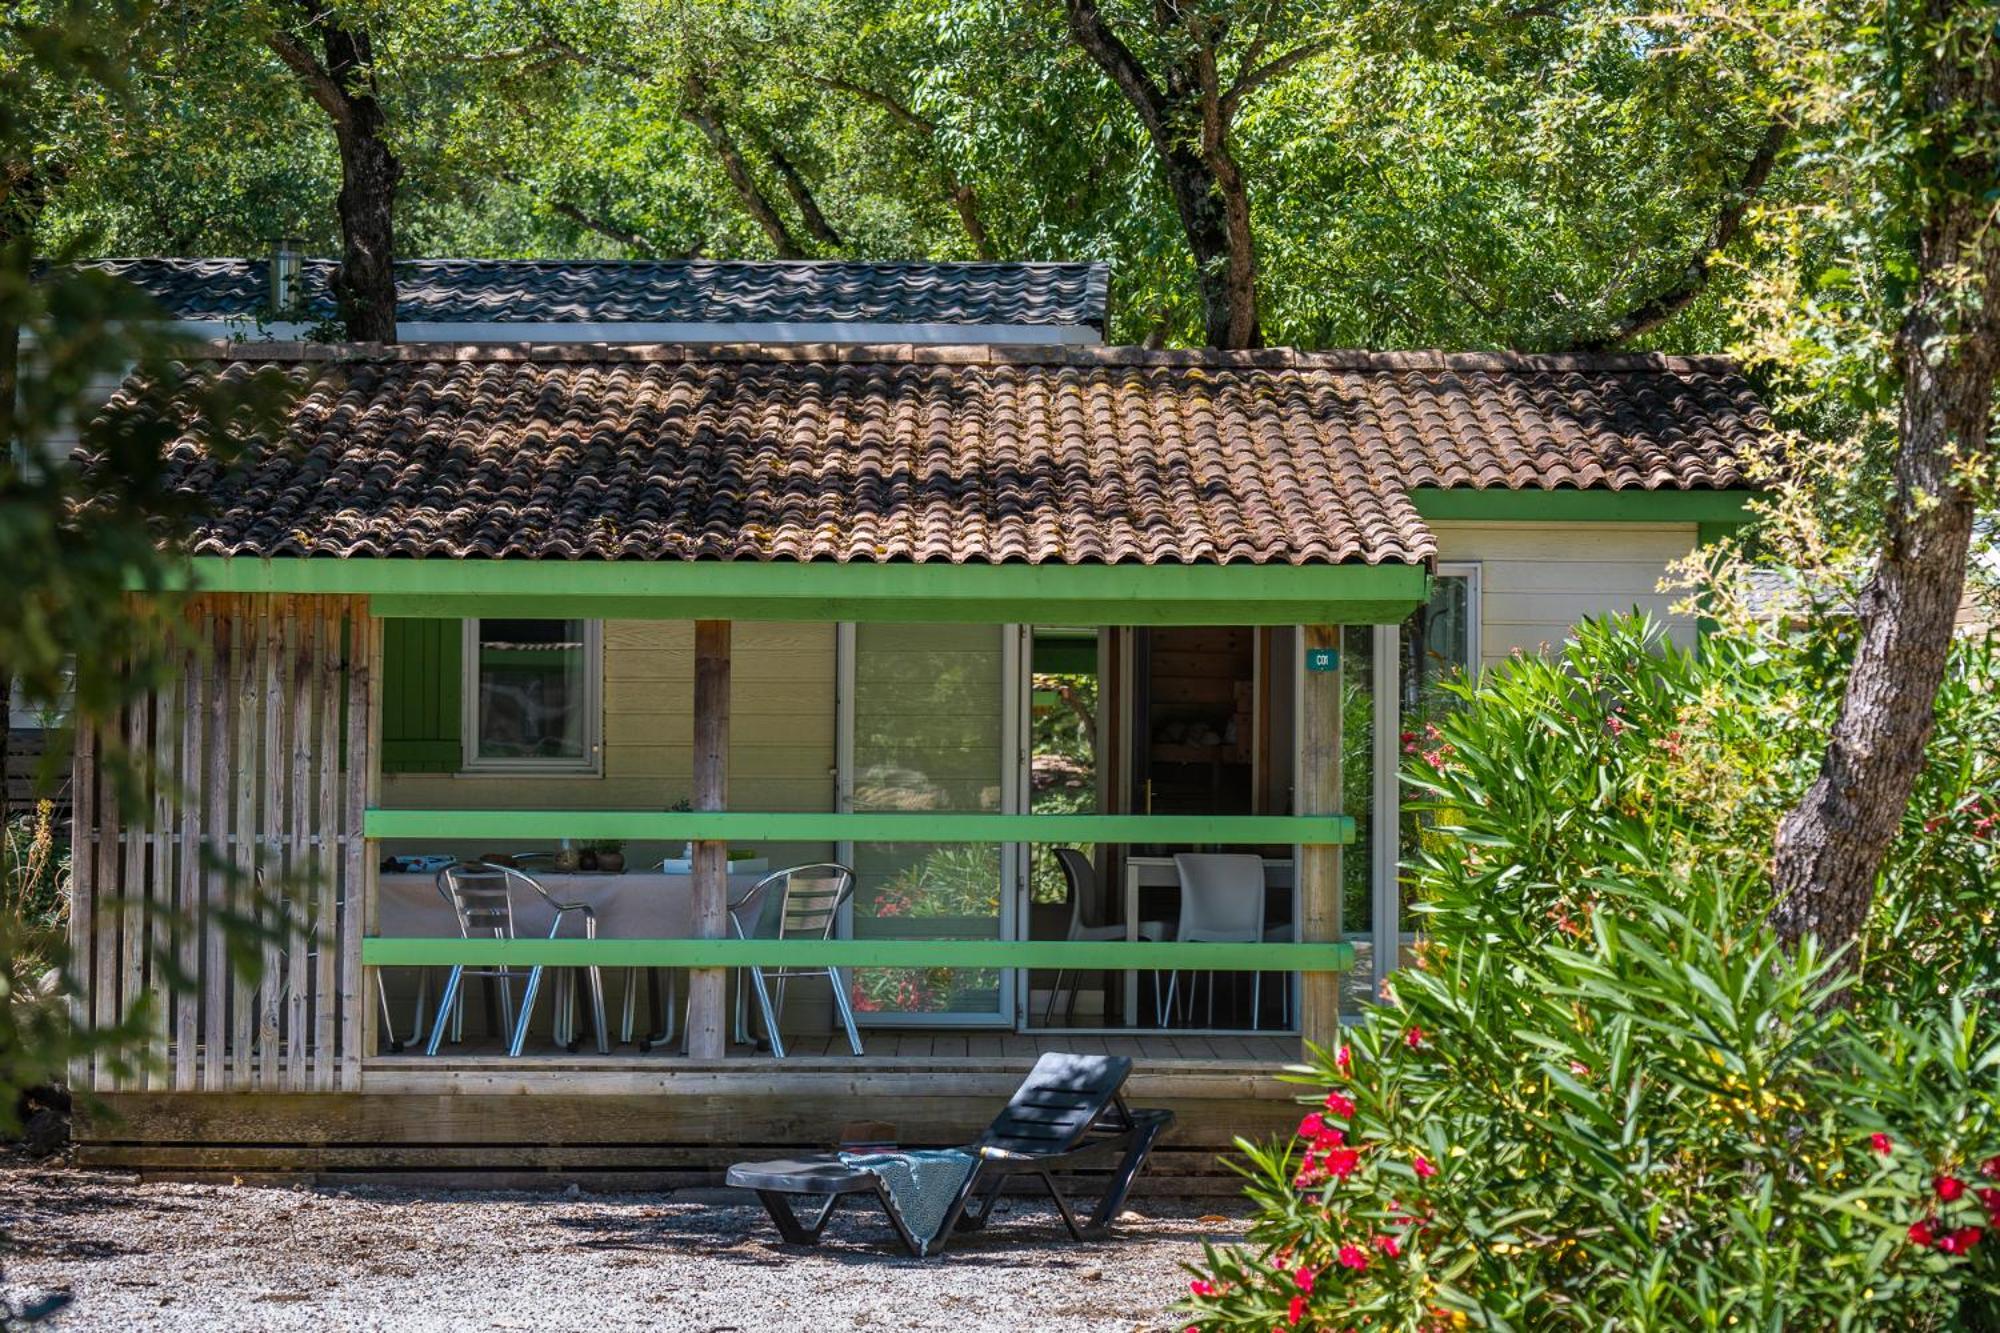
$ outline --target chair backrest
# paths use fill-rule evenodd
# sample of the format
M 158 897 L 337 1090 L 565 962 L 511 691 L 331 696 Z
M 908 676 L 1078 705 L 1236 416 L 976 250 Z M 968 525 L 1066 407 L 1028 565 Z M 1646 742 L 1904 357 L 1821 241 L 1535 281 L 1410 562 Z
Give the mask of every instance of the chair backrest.
M 1068 938 L 1075 939 L 1081 929 L 1090 924 L 1085 917 L 1085 904 L 1095 899 L 1096 876 L 1094 864 L 1080 849 L 1058 846 L 1053 851 L 1065 879 L 1070 909 Z
M 1253 854 L 1177 853 L 1175 859 L 1182 892 L 1178 938 L 1261 940 L 1265 907 L 1265 882 L 1262 858 Z
M 1076 1147 L 1107 1112 L 1119 1104 L 1120 1091 L 1132 1071 L 1132 1060 L 1127 1057 L 1050 1052 L 1043 1054 L 1006 1106 L 982 1134 L 976 1145 L 1035 1155 L 1056 1155 Z
M 774 871 L 729 905 L 732 922 L 740 938 L 754 938 L 775 927 L 775 939 L 829 939 L 836 928 L 840 911 L 852 894 L 855 882 L 853 870 L 837 863 L 810 863 Z M 781 895 L 775 917 L 765 909 L 767 896 L 775 887 Z
M 452 907 L 463 937 L 510 939 L 515 938 L 513 890 L 517 879 L 535 892 L 542 892 L 539 884 L 520 870 L 483 862 L 464 862 L 441 868 L 436 875 L 437 889 Z

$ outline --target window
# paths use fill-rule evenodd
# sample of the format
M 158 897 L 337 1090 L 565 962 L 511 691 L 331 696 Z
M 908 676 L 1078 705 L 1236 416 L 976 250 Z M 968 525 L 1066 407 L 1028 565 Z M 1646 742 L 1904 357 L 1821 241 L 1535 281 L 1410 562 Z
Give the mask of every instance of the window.
M 600 771 L 602 643 L 600 622 L 579 620 L 484 619 L 464 621 L 464 768 L 468 771 Z
M 1441 565 L 1433 581 L 1432 598 L 1412 615 L 1402 628 L 1404 709 L 1404 724 L 1423 721 L 1453 706 L 1456 698 L 1436 689 L 1445 680 L 1464 680 L 1476 673 L 1479 663 L 1479 566 L 1475 564 Z

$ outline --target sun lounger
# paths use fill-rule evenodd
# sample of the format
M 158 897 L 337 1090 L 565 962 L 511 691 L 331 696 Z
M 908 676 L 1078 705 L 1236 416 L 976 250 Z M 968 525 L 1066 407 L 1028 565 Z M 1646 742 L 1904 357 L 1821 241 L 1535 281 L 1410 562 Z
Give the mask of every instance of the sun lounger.
M 1130 1110 L 1121 1093 L 1132 1067 L 1130 1058 L 1051 1053 L 1042 1056 L 1011 1100 L 979 1138 L 961 1150 L 970 1160 L 970 1169 L 945 1207 L 935 1235 L 915 1234 L 884 1175 L 906 1176 L 905 1170 L 868 1169 L 832 1155 L 731 1166 L 726 1183 L 755 1192 L 787 1243 L 814 1244 L 843 1200 L 869 1196 L 881 1203 L 911 1255 L 938 1254 L 953 1232 L 983 1228 L 1004 1184 L 1020 1174 L 1040 1179 L 1075 1240 L 1105 1237 L 1158 1137 L 1174 1122 L 1170 1110 Z M 1078 1170 L 1109 1170 L 1107 1186 L 1088 1222 L 1080 1223 L 1054 1176 Z M 925 1154 L 909 1166 L 932 1166 L 939 1155 Z M 794 1209 L 794 1200 L 810 1200 L 805 1220 Z

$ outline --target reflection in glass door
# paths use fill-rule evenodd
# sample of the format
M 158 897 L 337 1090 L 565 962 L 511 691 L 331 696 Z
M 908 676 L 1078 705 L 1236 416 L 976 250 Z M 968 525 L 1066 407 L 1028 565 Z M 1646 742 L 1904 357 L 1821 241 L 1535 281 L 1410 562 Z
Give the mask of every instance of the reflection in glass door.
M 1012 626 L 856 624 L 842 627 L 840 807 L 853 811 L 925 813 L 1013 813 L 1021 810 L 1016 733 L 1018 707 L 1010 684 L 1018 679 L 1018 633 Z M 1015 846 L 973 843 L 917 844 L 858 843 L 841 850 L 858 875 L 850 931 L 858 939 L 1012 939 L 1019 850 Z M 1001 969 L 875 969 L 857 969 L 849 974 L 858 1018 L 874 1024 L 1011 1024 L 1013 991 Z

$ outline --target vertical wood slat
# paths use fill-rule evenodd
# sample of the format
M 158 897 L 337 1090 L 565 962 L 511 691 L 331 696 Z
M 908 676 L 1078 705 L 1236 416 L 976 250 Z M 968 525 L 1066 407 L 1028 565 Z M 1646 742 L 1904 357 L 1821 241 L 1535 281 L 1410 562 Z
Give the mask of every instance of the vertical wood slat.
M 231 663 L 235 705 L 232 737 L 231 802 L 229 841 L 233 898 L 239 918 L 250 913 L 258 895 L 255 882 L 255 806 L 257 783 L 257 599 L 242 598 L 232 616 L 233 638 L 238 646 Z M 229 1087 L 245 1091 L 253 1085 L 256 993 L 247 975 L 238 970 L 230 980 Z
M 295 897 L 294 932 L 287 945 L 284 1025 L 286 1036 L 284 1086 L 292 1092 L 305 1089 L 309 1023 L 310 962 L 317 937 L 311 901 L 312 886 L 306 871 L 310 803 L 311 719 L 311 660 L 314 644 L 306 614 L 312 599 L 292 599 L 289 616 L 285 617 L 282 654 L 288 717 L 285 730 L 286 808 L 284 868 Z
M 342 823 L 343 839 L 342 892 L 339 929 L 340 983 L 340 1086 L 350 1092 L 358 1087 L 360 1072 L 363 998 L 360 954 L 367 860 L 362 824 L 370 793 L 370 696 L 373 626 L 364 598 L 347 602 L 346 700 L 347 711 L 344 753 L 346 761 L 346 800 Z
M 174 999 L 174 1089 L 188 1092 L 196 1087 L 196 1062 L 200 1016 L 199 976 L 202 914 L 199 900 L 203 882 L 200 865 L 201 813 L 204 790 L 203 771 L 203 724 L 206 702 L 202 686 L 208 654 L 212 647 L 213 612 L 205 603 L 194 609 L 185 630 L 189 645 L 181 667 L 180 799 L 177 892 L 177 959 L 183 979 L 195 979 L 196 990 L 182 990 Z
M 315 685 L 318 736 L 316 760 L 314 869 L 318 910 L 318 947 L 314 1004 L 314 1035 L 312 1086 L 315 1090 L 332 1090 L 336 1072 L 338 926 L 336 873 L 338 868 L 336 834 L 340 692 L 340 616 L 336 604 L 326 599 L 313 599 L 319 646 Z
M 359 1058 L 381 1050 L 375 972 L 359 965 L 361 940 L 379 933 L 379 846 L 361 837 L 366 809 L 380 805 L 382 738 L 384 731 L 383 696 L 385 639 L 385 623 L 374 618 L 368 602 L 357 602 L 357 613 L 368 627 L 368 650 L 364 694 L 372 701 L 365 733 L 365 748 L 359 761 L 367 777 L 360 810 L 356 812 L 355 835 L 361 840 L 362 874 L 360 882 L 361 908 L 358 931 L 346 942 L 358 966 L 358 985 L 350 1002 L 360 1007 L 360 1049 L 349 1091 L 359 1091 Z
M 115 719 L 100 730 L 96 801 L 97 813 L 93 835 L 97 877 L 95 910 L 91 924 L 94 940 L 95 968 L 93 996 L 93 1027 L 106 1031 L 116 1023 L 118 982 L 118 929 L 114 907 L 121 890 L 122 845 L 119 836 L 122 814 L 114 787 L 106 785 L 101 764 L 105 739 L 120 732 L 120 720 Z M 94 1087 L 108 1091 L 115 1086 L 111 1060 L 101 1054 L 95 1061 Z
M 73 765 L 72 899 L 69 926 L 69 944 L 81 991 L 71 1005 L 71 1024 L 80 1031 L 90 1026 L 95 985 L 91 972 L 94 949 L 97 813 L 97 748 L 95 731 L 87 725 L 77 727 Z M 95 1087 L 93 1061 L 79 1057 L 71 1061 L 70 1080 L 76 1087 Z
M 173 1031 L 173 995 L 166 976 L 167 960 L 173 945 L 171 919 L 174 903 L 175 814 L 178 779 L 180 693 L 177 680 L 169 676 L 156 696 L 152 750 L 156 771 L 148 840 L 150 866 L 148 914 L 149 935 L 147 988 L 157 1009 L 156 1060 L 149 1069 L 145 1086 L 154 1090 L 167 1090 L 172 1085 L 171 1042 Z M 169 662 L 177 661 L 179 641 L 176 637 L 168 646 Z
M 695 622 L 695 664 L 693 738 L 693 809 L 718 812 L 726 808 L 729 737 L 731 622 L 703 620 Z M 688 1054 L 693 1059 L 718 1059 L 726 1054 L 726 971 L 719 968 L 690 969 L 687 1020 Z M 727 843 L 709 840 L 694 843 L 693 884 L 694 935 L 703 939 L 721 939 L 725 934 L 727 905 Z
M 203 1036 L 201 1069 L 203 1089 L 214 1091 L 223 1087 L 224 1059 L 227 1047 L 226 955 L 217 915 L 226 904 L 227 880 L 221 869 L 227 862 L 228 847 L 222 840 L 226 830 L 230 776 L 228 688 L 230 680 L 232 645 L 231 598 L 216 598 L 212 615 L 207 618 L 214 637 L 204 679 L 207 691 L 205 732 L 207 781 L 205 786 L 202 819 L 203 895 L 201 925 L 203 960 L 201 983 L 201 1009 Z
M 118 892 L 117 924 L 119 965 L 117 992 L 113 1004 L 115 1018 L 124 1021 L 144 991 L 146 833 L 149 811 L 147 796 L 148 735 L 150 720 L 150 698 L 142 695 L 130 700 L 123 712 L 123 730 L 130 773 L 130 791 L 119 800 Z M 133 1052 L 135 1068 L 118 1082 L 125 1087 L 143 1086 L 146 1050 Z
M 1339 813 L 1342 801 L 1342 703 L 1344 671 L 1303 672 L 1298 813 L 1302 815 Z M 1338 846 L 1307 845 L 1300 848 L 1298 861 L 1301 939 L 1306 942 L 1338 941 L 1342 926 L 1342 855 Z M 1341 976 L 1333 973 L 1305 973 L 1301 983 L 1301 1034 L 1304 1041 L 1327 1047 L 1338 1043 Z M 1304 627 L 1304 649 L 1341 649 L 1341 631 L 1339 626 L 1309 625 Z
M 290 925 L 288 886 L 284 881 L 284 693 L 278 667 L 282 653 L 278 644 L 290 598 L 267 596 L 258 609 L 258 702 L 265 706 L 260 734 L 260 806 L 256 852 L 264 868 L 264 898 L 258 907 L 264 914 L 264 926 L 284 932 Z M 278 1086 L 278 1050 L 284 1005 L 284 945 L 275 937 L 264 942 L 264 974 L 258 983 L 256 1010 L 256 1075 L 259 1087 L 274 1092 Z

